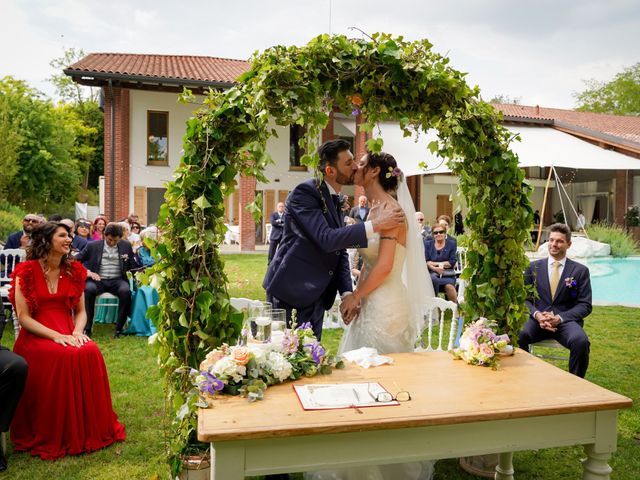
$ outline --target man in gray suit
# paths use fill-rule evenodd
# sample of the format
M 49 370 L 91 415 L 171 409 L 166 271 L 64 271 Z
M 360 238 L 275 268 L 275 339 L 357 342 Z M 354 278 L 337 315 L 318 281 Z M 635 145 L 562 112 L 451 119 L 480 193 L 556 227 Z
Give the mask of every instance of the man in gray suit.
M 550 233 L 548 242 L 549 258 L 532 262 L 525 273 L 525 284 L 535 286 L 537 296 L 528 298 L 526 302 L 531 315 L 520 333 L 518 342 L 521 349 L 527 350 L 530 344 L 547 339 L 554 339 L 570 350 L 569 372 L 580 377 L 584 377 L 588 368 L 590 343 L 583 329 L 584 318 L 592 312 L 592 294 L 589 269 L 585 266 L 567 258 L 566 253 L 571 244 L 571 232 L 567 225 L 556 223 L 549 228 Z
M 348 215 L 356 221 L 356 223 L 361 223 L 366 221 L 368 217 L 369 211 L 367 196 L 361 195 L 358 200 L 358 206 L 353 207 Z

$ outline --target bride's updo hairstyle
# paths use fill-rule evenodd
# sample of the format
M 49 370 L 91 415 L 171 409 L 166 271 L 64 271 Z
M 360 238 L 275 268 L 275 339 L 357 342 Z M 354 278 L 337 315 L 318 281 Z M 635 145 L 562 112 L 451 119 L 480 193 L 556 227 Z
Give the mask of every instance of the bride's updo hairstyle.
M 364 168 L 372 168 L 379 167 L 380 169 L 378 180 L 380 184 L 386 192 L 395 192 L 398 187 L 398 178 L 400 174 L 395 158 L 391 155 L 385 152 L 375 153 L 367 152 L 367 166 Z

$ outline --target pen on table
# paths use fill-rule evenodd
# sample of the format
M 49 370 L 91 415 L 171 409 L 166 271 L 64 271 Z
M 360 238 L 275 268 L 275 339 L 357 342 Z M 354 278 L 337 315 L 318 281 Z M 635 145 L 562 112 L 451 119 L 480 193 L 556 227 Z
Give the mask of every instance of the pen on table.
M 357 390 L 354 388 L 352 389 L 354 393 L 358 403 L 362 402 L 361 401 L 358 394 Z

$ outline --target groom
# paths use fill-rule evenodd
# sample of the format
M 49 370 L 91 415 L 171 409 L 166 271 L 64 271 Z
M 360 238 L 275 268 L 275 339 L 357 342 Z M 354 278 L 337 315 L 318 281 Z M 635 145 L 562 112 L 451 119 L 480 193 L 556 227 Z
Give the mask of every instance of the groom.
M 353 185 L 353 178 L 358 167 L 350 150 L 350 144 L 343 139 L 329 140 L 321 145 L 318 151 L 320 158 L 319 168 L 325 180 L 310 179 L 300 184 L 289 194 L 286 204 L 283 237 L 275 256 L 269 266 L 263 282 L 267 295 L 273 299 L 274 307 L 286 309 L 288 324 L 291 318 L 291 310 L 295 308 L 297 312 L 297 325 L 310 321 L 317 340 L 321 339 L 324 312 L 333 306 L 337 291 L 344 297 L 352 292 L 352 287 L 348 257 L 345 249 L 349 247 L 366 247 L 368 238 L 380 230 L 393 228 L 405 222 L 403 211 L 383 204 L 374 216 L 375 220 L 344 227 L 338 196 L 342 185 Z M 358 312 L 353 309 L 342 313 L 347 321 L 353 318 Z

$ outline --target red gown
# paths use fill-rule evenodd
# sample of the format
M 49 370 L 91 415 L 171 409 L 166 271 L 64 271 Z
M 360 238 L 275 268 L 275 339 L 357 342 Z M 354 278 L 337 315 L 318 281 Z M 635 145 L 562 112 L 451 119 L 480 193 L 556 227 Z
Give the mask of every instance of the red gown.
M 11 438 L 15 451 L 27 451 L 46 460 L 53 460 L 68 455 L 74 455 L 94 451 L 125 439 L 125 430 L 113 410 L 106 366 L 98 346 L 91 341 L 79 348 L 71 346 L 65 347 L 45 338 L 34 335 L 23 328 L 14 344 L 14 352 L 22 356 L 28 363 L 28 375 L 25 389 L 11 425 Z M 21 290 L 26 300 L 31 316 L 40 323 L 63 334 L 71 335 L 74 327 L 72 313 L 83 294 L 87 270 L 78 262 L 72 263 L 71 275 L 61 273 L 56 294 L 49 294 L 41 264 L 36 260 L 19 263 L 13 273 L 12 286 L 19 277 Z M 14 289 L 10 291 L 11 302 L 15 305 Z

